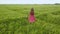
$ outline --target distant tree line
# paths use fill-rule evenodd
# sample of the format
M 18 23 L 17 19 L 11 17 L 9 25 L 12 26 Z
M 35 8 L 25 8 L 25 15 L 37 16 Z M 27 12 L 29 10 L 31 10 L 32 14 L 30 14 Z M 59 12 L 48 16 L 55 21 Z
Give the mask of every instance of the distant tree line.
M 55 5 L 60 5 L 60 3 L 55 3 Z

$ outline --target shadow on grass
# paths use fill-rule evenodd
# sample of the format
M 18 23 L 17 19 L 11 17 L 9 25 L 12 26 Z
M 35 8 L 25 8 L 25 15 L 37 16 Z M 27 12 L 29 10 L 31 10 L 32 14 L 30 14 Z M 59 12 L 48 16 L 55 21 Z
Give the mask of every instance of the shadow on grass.
M 60 11 L 56 11 L 51 13 L 54 15 L 60 15 Z

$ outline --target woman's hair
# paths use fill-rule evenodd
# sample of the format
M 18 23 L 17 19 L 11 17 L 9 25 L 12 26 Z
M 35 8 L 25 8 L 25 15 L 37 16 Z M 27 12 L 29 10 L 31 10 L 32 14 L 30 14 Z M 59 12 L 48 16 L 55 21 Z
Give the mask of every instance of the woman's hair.
M 34 15 L 34 8 L 31 8 L 31 10 L 30 15 Z

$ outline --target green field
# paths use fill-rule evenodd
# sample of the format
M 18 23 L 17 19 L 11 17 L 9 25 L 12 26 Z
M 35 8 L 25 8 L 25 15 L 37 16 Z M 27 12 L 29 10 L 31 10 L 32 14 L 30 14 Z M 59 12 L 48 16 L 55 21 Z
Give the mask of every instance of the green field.
M 0 34 L 60 34 L 60 5 L 0 5 Z M 31 24 L 28 22 L 28 17 L 30 10 L 32 7 L 36 10 L 35 11 L 36 22 Z

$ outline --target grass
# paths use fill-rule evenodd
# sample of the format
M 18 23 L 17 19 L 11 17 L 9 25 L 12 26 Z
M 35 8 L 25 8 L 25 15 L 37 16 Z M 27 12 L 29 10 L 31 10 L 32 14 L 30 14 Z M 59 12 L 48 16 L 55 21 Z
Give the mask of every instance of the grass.
M 0 34 L 60 34 L 60 5 L 0 5 Z M 32 7 L 35 9 L 35 16 L 37 21 L 34 23 L 30 24 L 27 19 L 28 19 L 28 17 L 30 10 Z

